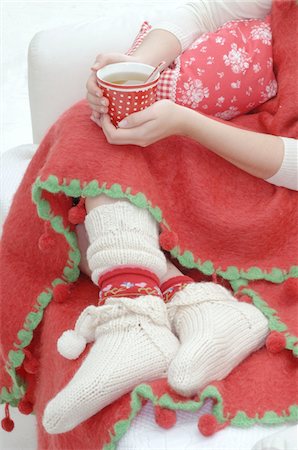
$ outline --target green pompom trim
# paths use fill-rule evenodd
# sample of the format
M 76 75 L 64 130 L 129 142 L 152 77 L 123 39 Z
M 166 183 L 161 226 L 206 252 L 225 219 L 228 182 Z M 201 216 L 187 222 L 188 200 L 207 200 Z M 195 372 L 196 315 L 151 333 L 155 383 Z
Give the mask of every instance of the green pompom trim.
M 38 178 L 33 187 L 33 192 L 32 196 L 34 201 L 39 204 L 40 217 L 49 220 L 49 207 L 48 202 L 40 198 L 42 189 L 52 193 L 63 193 L 68 196 L 77 197 L 81 196 L 88 197 L 94 197 L 103 194 L 115 199 L 121 199 L 125 198 L 137 207 L 147 209 L 158 223 L 162 223 L 166 229 L 171 230 L 163 216 L 161 209 L 157 206 L 153 207 L 151 203 L 141 191 L 132 195 L 130 186 L 124 191 L 119 183 L 112 184 L 108 189 L 106 181 L 100 186 L 96 179 L 88 183 L 82 183 L 77 179 L 71 180 L 68 184 L 65 178 L 60 185 L 57 177 L 50 175 L 46 181 L 42 181 Z M 220 276 L 231 283 L 236 282 L 242 285 L 247 281 L 264 280 L 279 284 L 290 278 L 298 278 L 298 266 L 292 266 L 288 271 L 278 268 L 272 268 L 271 271 L 264 271 L 258 267 L 251 267 L 245 271 L 234 266 L 230 266 L 223 270 L 219 267 L 215 268 L 213 262 L 209 260 L 205 261 L 195 260 L 193 253 L 187 249 L 182 255 L 179 247 L 175 247 L 170 252 L 172 256 L 178 260 L 181 265 L 187 268 L 195 268 L 204 274 L 210 276 L 214 274 Z M 51 224 L 56 231 L 62 232 L 63 227 L 61 218 L 56 217 Z M 46 211 L 42 210 L 43 205 L 46 207 Z
M 20 378 L 15 371 L 21 366 L 25 358 L 25 354 L 23 351 L 31 342 L 33 338 L 33 333 L 43 319 L 44 311 L 53 297 L 53 288 L 58 284 L 76 281 L 80 273 L 78 267 L 80 260 L 80 254 L 77 243 L 76 234 L 64 228 L 62 217 L 52 215 L 50 203 L 42 198 L 42 188 L 38 180 L 32 188 L 32 198 L 37 207 L 38 216 L 46 221 L 50 221 L 52 228 L 59 234 L 63 234 L 70 247 L 68 262 L 69 266 L 65 267 L 61 278 L 53 280 L 51 287 L 49 287 L 38 296 L 34 307 L 34 311 L 29 312 L 25 319 L 22 329 L 18 331 L 17 336 L 19 341 L 12 344 L 19 350 L 11 350 L 8 355 L 8 359 L 5 368 L 12 379 L 13 385 L 10 393 L 5 387 L 1 389 L 0 399 L 0 403 L 8 403 L 12 406 L 17 406 L 20 400 L 25 394 L 26 390 L 25 381 Z M 58 179 L 55 177 L 50 177 L 47 187 L 47 191 L 54 193 L 60 192 L 61 188 L 58 184 Z
M 280 332 L 284 334 L 286 339 L 286 349 L 293 351 L 294 356 L 298 356 L 297 348 L 298 338 L 294 335 L 292 335 L 287 331 L 288 329 L 287 325 L 281 321 L 277 314 L 277 311 L 272 308 L 264 301 L 258 293 L 253 290 L 248 288 L 241 289 L 242 294 L 249 296 L 252 300 L 253 304 L 265 315 L 268 320 L 269 328 L 271 331 L 275 331 Z
M 27 390 L 25 383 L 16 373 L 16 369 L 22 365 L 25 356 L 23 349 L 29 345 L 33 338 L 33 333 L 40 323 L 43 317 L 44 311 L 52 299 L 53 295 L 53 288 L 59 284 L 77 281 L 80 273 L 79 268 L 80 254 L 75 233 L 64 227 L 62 217 L 54 216 L 49 202 L 41 197 L 44 190 L 53 194 L 60 193 L 73 197 L 94 197 L 103 193 L 112 198 L 121 199 L 125 198 L 137 207 L 147 209 L 157 222 L 161 224 L 170 231 L 170 228 L 163 216 L 161 209 L 157 205 L 153 206 L 143 193 L 131 194 L 131 187 L 123 191 L 120 184 L 114 184 L 108 188 L 106 182 L 100 186 L 97 180 L 81 184 L 80 180 L 75 179 L 68 182 L 64 179 L 61 184 L 56 176 L 49 176 L 47 180 L 43 181 L 38 177 L 32 187 L 32 200 L 36 205 L 38 214 L 40 218 L 50 223 L 54 231 L 64 236 L 69 245 L 68 264 L 64 269 L 61 277 L 54 280 L 38 297 L 34 306 L 34 310 L 27 315 L 22 329 L 18 332 L 17 336 L 20 343 L 13 343 L 16 349 L 9 352 L 6 368 L 13 382 L 13 386 L 10 391 L 4 387 L 1 392 L 1 403 L 8 403 L 12 406 L 16 406 Z M 224 269 L 220 267 L 216 268 L 211 260 L 203 261 L 195 258 L 192 252 L 187 250 L 182 254 L 178 246 L 171 250 L 171 255 L 177 259 L 181 265 L 187 268 L 195 268 L 207 276 L 217 275 L 230 282 L 234 291 L 247 286 L 249 281 L 264 280 L 274 283 L 281 283 L 290 278 L 298 278 L 298 266 L 292 266 L 288 271 L 273 267 L 270 272 L 264 271 L 257 267 L 251 267 L 245 271 L 234 266 L 230 266 Z M 114 432 L 111 436 L 111 440 L 103 449 L 112 450 L 127 430 L 135 416 L 142 406 L 141 399 L 145 398 L 152 401 L 156 405 L 171 409 L 196 412 L 207 398 L 212 398 L 216 400 L 212 411 L 219 422 L 223 423 L 230 419 L 223 416 L 223 400 L 217 389 L 213 386 L 208 386 L 202 393 L 199 401 L 174 402 L 172 398 L 166 394 L 159 398 L 153 395 L 151 387 L 143 383 L 135 388 L 131 395 L 131 413 L 128 419 L 117 422 L 114 426 Z M 283 423 L 297 418 L 297 405 L 289 407 L 290 415 L 279 416 L 274 412 L 267 412 L 263 418 L 250 418 L 240 410 L 230 422 L 236 426 L 249 426 L 255 423 Z M 242 292 L 250 296 L 255 304 L 269 319 L 270 329 L 284 332 L 287 328 L 279 319 L 275 310 L 271 309 L 252 289 L 243 289 Z M 297 338 L 287 333 L 287 348 L 292 349 L 294 354 L 298 354 Z
M 110 434 L 110 441 L 104 445 L 103 450 L 115 450 L 119 441 L 128 430 L 133 420 L 141 409 L 143 399 L 151 401 L 154 406 L 158 406 L 176 411 L 181 410 L 195 413 L 201 408 L 207 399 L 214 399 L 212 413 L 220 424 L 228 422 L 235 427 L 246 428 L 250 427 L 255 424 L 272 425 L 295 421 L 298 419 L 298 406 L 294 405 L 289 407 L 289 415 L 284 410 L 280 416 L 275 411 L 268 411 L 260 418 L 258 414 L 254 417 L 248 417 L 244 411 L 238 411 L 235 417 L 231 419 L 224 415 L 223 400 L 220 393 L 216 387 L 212 385 L 207 386 L 201 394 L 198 401 L 175 402 L 167 393 L 159 397 L 155 396 L 150 385 L 145 384 L 141 384 L 134 389 L 130 395 L 131 400 L 130 404 L 131 410 L 128 418 L 121 420 L 114 424 L 113 430 Z

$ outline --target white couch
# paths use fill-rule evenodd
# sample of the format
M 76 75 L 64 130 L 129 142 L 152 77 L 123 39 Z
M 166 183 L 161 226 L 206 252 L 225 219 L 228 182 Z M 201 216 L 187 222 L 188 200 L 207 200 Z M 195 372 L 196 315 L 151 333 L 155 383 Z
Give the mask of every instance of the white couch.
M 62 27 L 37 33 L 31 42 L 28 55 L 28 71 L 30 104 L 34 144 L 23 145 L 5 152 L 2 157 L 1 225 L 6 217 L 13 195 L 17 188 L 29 162 L 46 131 L 62 112 L 78 100 L 84 97 L 86 92 L 85 86 L 91 65 L 99 52 L 126 51 L 136 34 L 143 20 L 153 18 L 166 7 L 163 3 L 153 5 L 145 2 L 142 8 L 136 8 L 137 13 L 128 7 L 118 16 L 113 15 L 96 18 L 91 22 Z M 275 429 L 256 427 L 246 430 L 228 428 L 209 438 L 204 438 L 197 430 L 197 416 L 189 413 L 179 413 L 177 425 L 169 430 L 163 430 L 155 424 L 151 405 L 147 405 L 144 410 L 135 421 L 129 432 L 124 436 L 118 446 L 120 450 L 175 449 L 250 450 L 261 437 L 272 433 Z M 34 418 L 19 416 L 15 410 L 12 415 L 16 423 L 16 431 L 11 434 L 0 434 L 4 449 L 17 449 L 24 448 L 32 450 L 36 447 L 35 441 Z M 205 413 L 211 407 L 207 405 L 204 409 Z

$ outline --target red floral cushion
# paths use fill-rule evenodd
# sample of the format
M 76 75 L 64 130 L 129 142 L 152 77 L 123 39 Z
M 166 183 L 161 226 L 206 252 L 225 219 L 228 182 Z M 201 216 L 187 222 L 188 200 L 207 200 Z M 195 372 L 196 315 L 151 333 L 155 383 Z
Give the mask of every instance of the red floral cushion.
M 255 19 L 228 22 L 215 32 L 203 34 L 171 64 L 169 68 L 162 73 L 158 86 L 157 99 L 171 99 L 177 103 L 195 110 L 227 120 L 241 114 L 246 113 L 275 96 L 277 92 L 277 84 L 273 70 L 272 51 L 272 39 L 270 23 L 270 16 L 263 20 Z M 132 54 L 152 28 L 148 23 L 144 22 L 128 54 Z

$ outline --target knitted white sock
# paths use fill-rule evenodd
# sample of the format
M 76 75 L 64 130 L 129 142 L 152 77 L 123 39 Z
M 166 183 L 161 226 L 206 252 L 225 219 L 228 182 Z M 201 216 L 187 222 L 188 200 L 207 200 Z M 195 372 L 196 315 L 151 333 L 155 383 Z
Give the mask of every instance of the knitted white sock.
M 99 275 L 110 268 L 121 265 L 126 265 L 147 268 L 159 277 L 163 276 L 167 269 L 166 260 L 165 256 L 159 247 L 159 229 L 157 223 L 147 210 L 139 208 L 126 201 L 119 201 L 112 204 L 108 204 L 99 206 L 90 211 L 85 220 L 86 229 L 89 237 L 90 245 L 87 251 L 87 257 L 90 268 L 92 272 L 92 280 L 97 285 Z
M 174 331 L 180 339 L 181 345 L 179 350 L 169 367 L 168 380 L 172 388 L 183 395 L 193 395 L 210 382 L 223 379 L 243 360 L 251 353 L 263 346 L 268 332 L 268 322 L 265 317 L 255 306 L 237 301 L 228 290 L 219 285 L 212 283 L 193 283 L 176 293 L 168 304 L 169 315 Z
M 297 425 L 288 427 L 287 429 L 273 434 L 261 440 L 254 446 L 252 450 L 298 450 L 298 429 Z
M 167 376 L 167 372 L 170 362 L 178 350 L 179 341 L 170 330 L 166 307 L 162 299 L 154 296 L 144 296 L 133 299 L 127 298 L 108 298 L 105 305 L 98 307 L 98 324 L 95 334 L 95 342 L 80 367 L 66 387 L 61 391 L 48 403 L 43 416 L 43 424 L 47 432 L 53 434 L 67 432 L 99 411 L 112 402 L 131 390 L 140 383 Z

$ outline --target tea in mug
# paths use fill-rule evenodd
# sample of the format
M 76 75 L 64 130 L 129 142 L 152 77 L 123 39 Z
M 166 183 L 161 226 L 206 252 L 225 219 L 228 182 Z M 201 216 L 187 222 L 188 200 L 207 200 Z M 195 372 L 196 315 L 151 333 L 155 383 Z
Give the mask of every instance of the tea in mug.
M 135 72 L 119 72 L 119 73 L 106 76 L 104 81 L 106 81 L 113 84 L 122 85 L 137 85 L 142 84 L 145 82 L 148 77 L 146 74 L 139 73 Z

